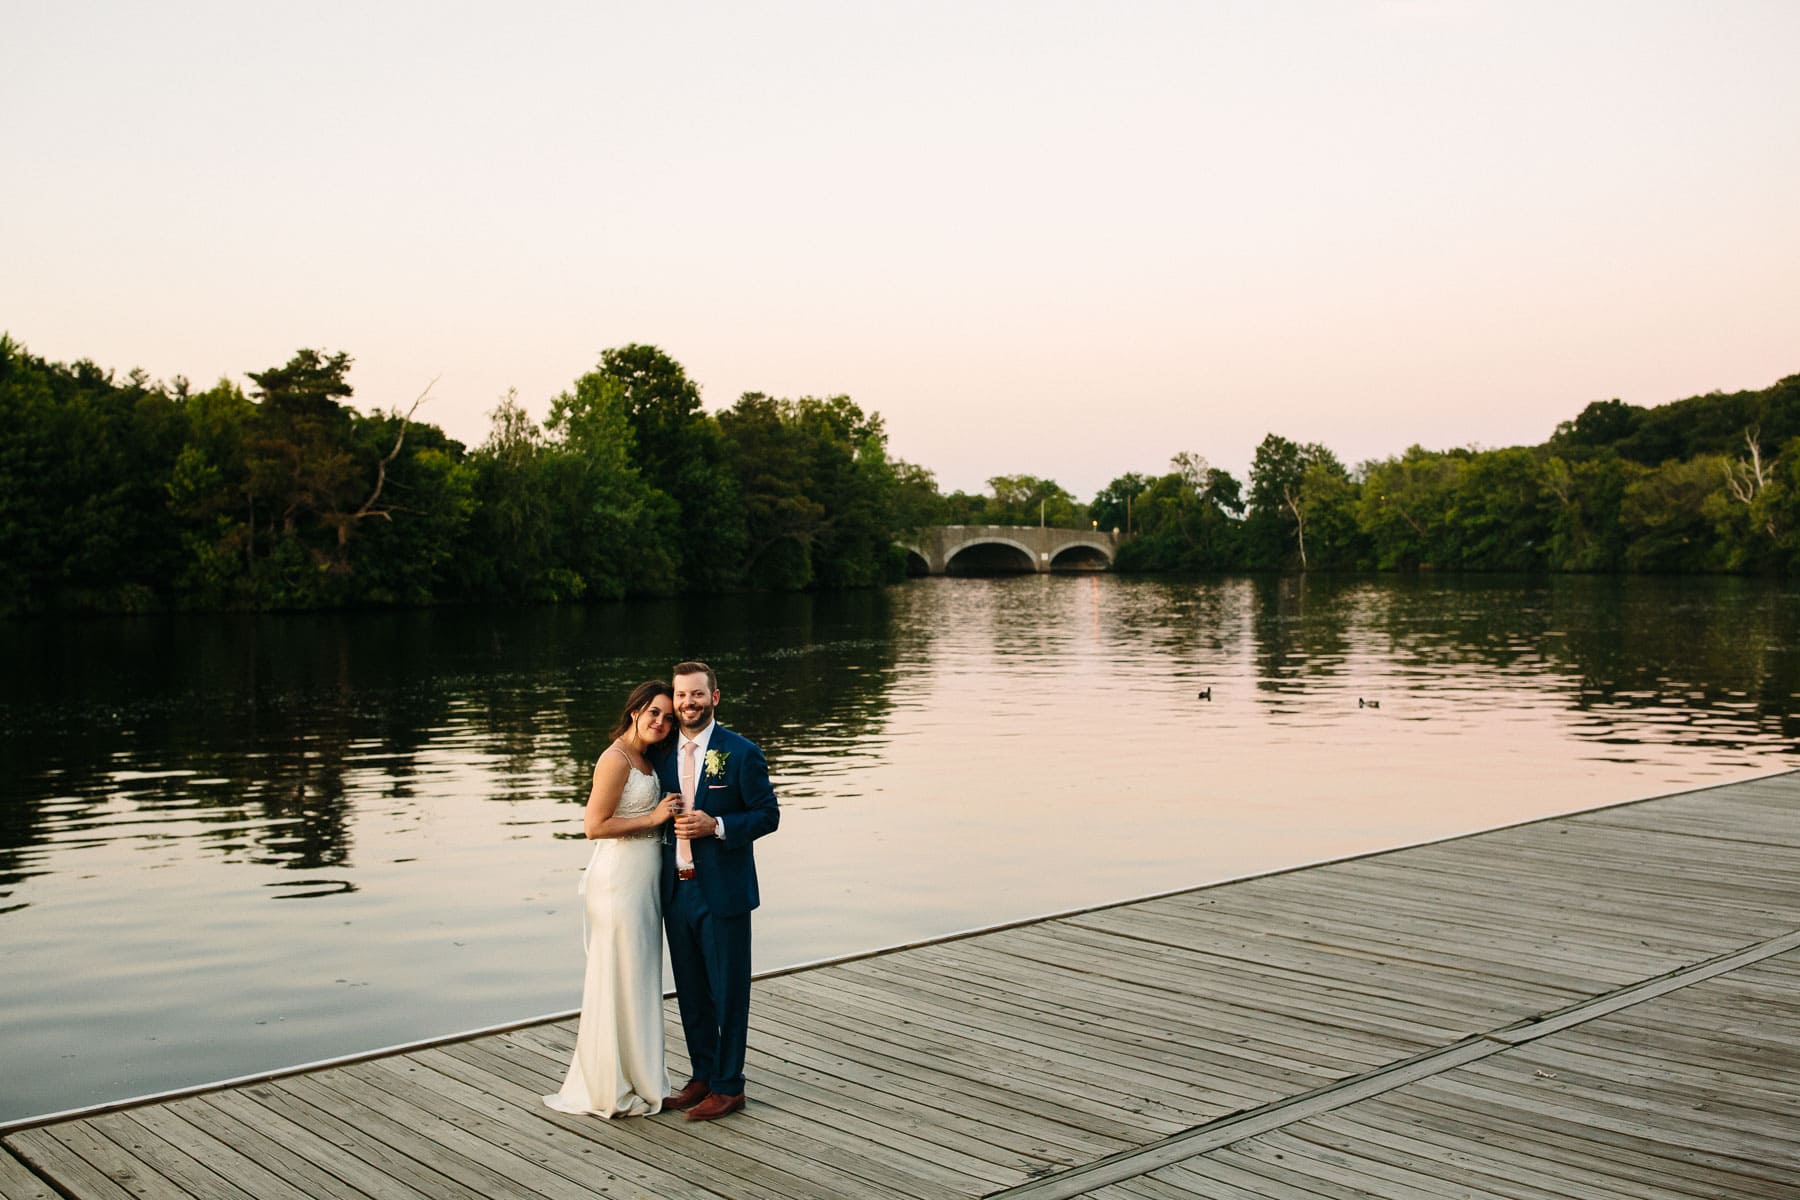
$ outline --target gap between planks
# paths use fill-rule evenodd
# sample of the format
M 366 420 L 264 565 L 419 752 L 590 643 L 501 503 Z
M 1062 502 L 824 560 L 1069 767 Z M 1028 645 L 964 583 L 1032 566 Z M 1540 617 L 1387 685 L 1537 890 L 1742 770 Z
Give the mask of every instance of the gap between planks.
M 1800 948 L 1800 930 L 1794 930 L 1652 979 L 1645 980 L 1525 1022 L 1494 1030 L 1314 1091 L 1210 1122 L 1146 1147 L 1125 1151 L 1068 1171 L 988 1194 L 990 1200 L 1069 1200 L 1108 1185 L 1121 1183 L 1246 1139 L 1266 1134 L 1448 1071 L 1729 972 Z

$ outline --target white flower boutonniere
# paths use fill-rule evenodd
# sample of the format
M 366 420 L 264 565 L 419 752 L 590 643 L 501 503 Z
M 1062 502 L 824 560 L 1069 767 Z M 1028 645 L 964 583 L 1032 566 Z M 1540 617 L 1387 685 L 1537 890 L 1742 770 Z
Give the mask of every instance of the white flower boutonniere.
M 723 776 L 730 753 L 715 749 L 709 749 L 705 755 L 704 772 L 710 776 Z

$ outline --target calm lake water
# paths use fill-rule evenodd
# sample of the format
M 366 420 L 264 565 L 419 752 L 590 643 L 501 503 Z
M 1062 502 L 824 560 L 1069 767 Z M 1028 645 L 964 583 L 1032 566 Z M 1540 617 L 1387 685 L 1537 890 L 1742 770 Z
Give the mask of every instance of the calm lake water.
M 68 1108 L 577 1007 L 582 966 L 576 884 L 589 850 L 579 831 L 588 773 L 627 688 L 687 656 L 709 659 L 722 675 L 721 717 L 765 746 L 783 804 L 783 828 L 758 847 L 765 905 L 755 920 L 759 969 L 1799 766 L 1800 587 L 1741 580 L 1241 578 L 1169 582 L 1086 576 L 922 580 L 847 596 L 741 597 L 576 609 L 0 623 L 0 1120 Z

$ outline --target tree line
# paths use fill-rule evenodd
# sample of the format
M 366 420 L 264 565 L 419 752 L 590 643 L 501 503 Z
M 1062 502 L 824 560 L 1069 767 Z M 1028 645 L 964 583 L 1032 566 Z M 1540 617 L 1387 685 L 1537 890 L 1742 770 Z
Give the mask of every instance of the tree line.
M 1800 374 L 1760 391 L 1704 395 L 1654 407 L 1595 401 L 1538 446 L 1434 451 L 1415 445 L 1399 455 L 1347 467 L 1328 447 L 1271 434 L 1256 449 L 1246 486 L 1192 454 L 1179 455 L 1161 476 L 1121 475 L 1098 495 L 1086 515 L 1104 528 L 1129 528 L 1134 535 L 1118 552 L 1121 570 L 1416 570 L 1790 574 L 1800 570 Z
M 349 355 L 303 349 L 281 366 L 248 373 L 249 391 L 227 379 L 200 391 L 181 378 L 156 384 L 138 370 L 121 379 L 89 362 L 50 364 L 0 334 L 0 612 L 300 609 L 468 602 L 562 602 L 677 593 L 865 586 L 903 575 L 905 554 L 894 545 L 897 523 L 917 522 L 918 498 L 936 494 L 929 474 L 889 457 L 882 419 L 843 397 L 783 399 L 752 392 L 716 416 L 702 411 L 699 389 L 675 360 L 650 345 L 616 347 L 553 400 L 541 425 L 509 394 L 492 413 L 486 440 L 471 450 L 415 415 L 419 404 L 365 414 L 350 407 Z
M 0 334 L 0 615 L 47 611 L 262 610 L 473 602 L 564 602 L 674 593 L 862 587 L 905 575 L 904 533 L 928 524 L 1038 524 L 1130 530 L 1116 563 L 1122 571 L 1393 569 L 1790 572 L 1800 565 L 1800 375 L 1760 392 L 1702 396 L 1650 409 L 1609 401 L 1592 404 L 1541 447 L 1424 451 L 1346 468 L 1328 448 L 1269 435 L 1258 449 L 1246 485 L 1192 453 L 1177 454 L 1164 475 L 1122 474 L 1085 505 L 1053 481 L 1027 475 L 993 477 L 987 493 L 941 492 L 929 470 L 891 457 L 882 419 L 843 396 L 785 399 L 752 392 L 717 414 L 703 411 L 698 386 L 658 347 L 616 347 L 554 399 L 541 425 L 509 394 L 491 414 L 486 440 L 469 449 L 405 406 L 363 413 L 351 406 L 350 356 L 303 348 L 283 364 L 198 391 L 181 377 L 162 384 L 136 370 L 121 378 L 89 361 L 51 364 Z

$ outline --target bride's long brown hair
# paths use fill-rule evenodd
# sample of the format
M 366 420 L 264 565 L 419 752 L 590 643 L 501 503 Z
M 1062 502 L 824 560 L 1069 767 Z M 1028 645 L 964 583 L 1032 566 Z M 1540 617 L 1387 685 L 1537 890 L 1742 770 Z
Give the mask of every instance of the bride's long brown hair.
M 674 703 L 674 693 L 670 684 L 659 680 L 650 680 L 636 686 L 628 696 L 623 710 L 614 727 L 608 735 L 610 739 L 617 739 L 633 729 L 636 717 L 657 696 L 668 697 L 671 703 L 671 717 Z M 676 723 L 672 718 L 667 733 L 655 743 L 649 743 L 645 749 L 667 739 L 673 733 Z

